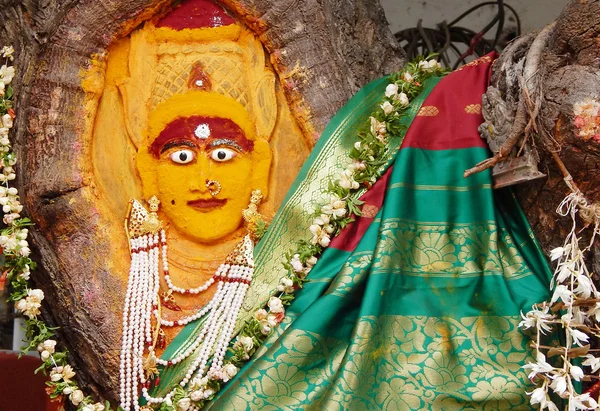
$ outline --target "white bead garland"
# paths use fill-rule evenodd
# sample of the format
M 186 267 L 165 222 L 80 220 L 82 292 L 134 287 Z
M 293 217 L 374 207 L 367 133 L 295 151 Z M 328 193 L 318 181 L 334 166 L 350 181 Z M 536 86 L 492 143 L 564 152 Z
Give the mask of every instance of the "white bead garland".
M 233 252 L 243 251 L 244 265 L 224 263 L 220 265 L 214 276 L 199 287 L 188 289 L 177 287 L 171 283 L 168 273 L 168 250 L 165 233 L 162 229 L 160 234 L 147 234 L 131 239 L 131 264 L 123 314 L 123 332 L 120 363 L 120 406 L 124 411 L 140 410 L 138 387 L 142 385 L 141 394 L 149 404 L 159 404 L 171 399 L 175 393 L 175 388 L 162 397 L 154 397 L 149 394 L 149 382 L 145 375 L 143 359 L 147 350 L 146 358 L 154 359 L 156 364 L 166 367 L 173 366 L 193 356 L 194 358 L 179 385 L 183 387 L 194 378 L 200 378 L 209 374 L 214 378 L 221 378 L 223 361 L 233 334 L 238 314 L 253 276 L 253 243 L 249 236 L 245 236 L 240 248 Z M 208 304 L 197 312 L 176 321 L 170 321 L 160 318 L 158 307 L 159 301 L 159 260 L 161 260 L 167 287 L 174 292 L 185 294 L 197 294 L 209 288 L 214 282 L 218 281 L 217 290 Z M 206 320 L 200 331 L 190 346 L 182 353 L 168 360 L 157 358 L 153 347 L 152 316 L 156 319 L 156 323 L 165 327 L 182 326 L 206 316 Z M 212 355 L 212 361 L 207 373 L 208 363 Z M 231 261 L 240 261 L 233 257 Z

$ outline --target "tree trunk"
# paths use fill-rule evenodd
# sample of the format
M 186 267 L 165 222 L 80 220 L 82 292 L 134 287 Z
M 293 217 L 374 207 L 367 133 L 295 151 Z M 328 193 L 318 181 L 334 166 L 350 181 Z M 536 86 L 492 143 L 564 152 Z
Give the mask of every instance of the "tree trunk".
M 121 307 L 125 284 L 110 274 L 106 261 L 110 251 L 110 235 L 104 227 L 114 225 L 96 208 L 93 174 L 89 164 L 91 140 L 86 131 L 87 117 L 93 116 L 102 86 L 83 89 L 81 71 L 102 67 L 107 49 L 114 41 L 127 35 L 144 21 L 171 8 L 174 3 L 168 0 L 104 0 L 34 1 L 13 2 L 0 10 L 3 26 L 0 30 L 0 43 L 15 45 L 17 77 L 15 81 L 17 118 L 13 136 L 19 161 L 18 185 L 28 214 L 37 226 L 31 233 L 40 267 L 33 281 L 46 292 L 44 319 L 52 325 L 60 325 L 59 340 L 71 352 L 80 383 L 96 396 L 113 400 L 117 398 L 120 342 L 120 316 L 114 307 Z M 294 116 L 309 138 L 315 140 L 333 115 L 359 88 L 368 82 L 400 68 L 404 62 L 402 53 L 388 28 L 383 11 L 377 1 L 226 0 L 221 3 L 239 21 L 255 32 L 265 46 Z

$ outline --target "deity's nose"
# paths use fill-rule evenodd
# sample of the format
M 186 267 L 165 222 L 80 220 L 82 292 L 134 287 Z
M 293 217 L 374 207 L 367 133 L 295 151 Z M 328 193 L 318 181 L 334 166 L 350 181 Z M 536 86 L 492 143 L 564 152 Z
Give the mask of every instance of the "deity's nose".
M 209 190 L 206 184 L 207 179 L 209 179 L 209 171 L 210 165 L 209 161 L 203 153 L 199 153 L 196 163 L 191 166 L 194 167 L 194 172 L 190 178 L 188 182 L 188 186 L 191 192 L 208 193 Z

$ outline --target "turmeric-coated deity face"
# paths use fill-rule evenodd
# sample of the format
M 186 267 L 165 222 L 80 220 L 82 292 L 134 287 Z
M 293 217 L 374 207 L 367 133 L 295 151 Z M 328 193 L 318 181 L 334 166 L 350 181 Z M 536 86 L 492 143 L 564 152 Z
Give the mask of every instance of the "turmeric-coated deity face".
M 270 147 L 265 140 L 256 138 L 253 125 L 242 106 L 234 100 L 218 94 L 197 91 L 174 97 L 157 107 L 151 115 L 150 130 L 145 146 L 140 148 L 137 161 L 145 195 L 156 194 L 161 202 L 161 208 L 170 221 L 182 234 L 201 242 L 210 242 L 221 238 L 235 231 L 242 222 L 242 210 L 247 207 L 252 190 L 259 189 L 266 195 L 271 156 Z

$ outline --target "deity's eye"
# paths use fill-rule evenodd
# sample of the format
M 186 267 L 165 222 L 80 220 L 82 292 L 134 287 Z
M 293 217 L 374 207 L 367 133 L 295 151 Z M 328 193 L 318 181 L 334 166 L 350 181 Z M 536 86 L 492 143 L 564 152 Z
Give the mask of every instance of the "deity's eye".
M 233 150 L 226 148 L 217 148 L 211 152 L 211 157 L 214 161 L 223 162 L 228 161 L 232 159 L 236 156 L 236 152 Z
M 173 162 L 181 164 L 186 164 L 192 161 L 193 160 L 195 155 L 193 151 L 188 149 L 182 149 L 184 150 L 179 150 L 174 152 L 170 154 L 170 158 Z

